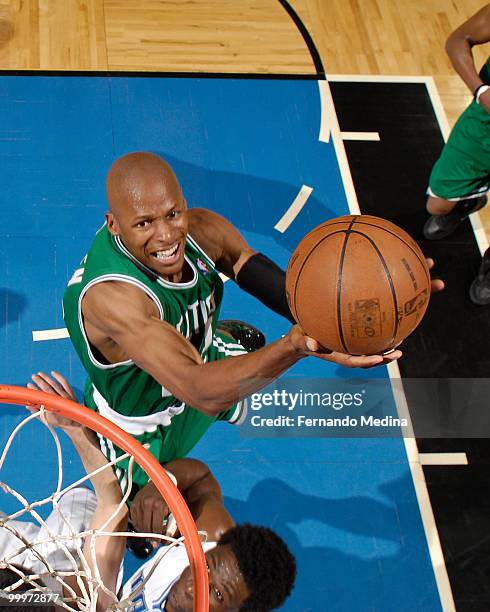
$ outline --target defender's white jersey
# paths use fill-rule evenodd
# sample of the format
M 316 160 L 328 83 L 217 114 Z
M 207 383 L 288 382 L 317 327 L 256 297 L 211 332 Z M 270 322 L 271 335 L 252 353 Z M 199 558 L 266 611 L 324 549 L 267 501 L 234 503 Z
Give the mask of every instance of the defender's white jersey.
M 126 599 L 130 594 L 141 585 L 155 563 L 158 556 L 163 557 L 157 565 L 154 573 L 150 576 L 141 593 L 133 599 L 134 604 L 132 610 L 139 612 L 147 611 L 152 612 L 165 610 L 166 601 L 171 588 L 189 564 L 189 560 L 184 545 L 180 544 L 165 553 L 165 548 L 160 549 L 154 557 L 145 562 L 125 584 L 123 588 L 122 599 Z M 215 542 L 203 543 L 204 553 L 216 546 Z
M 46 561 L 58 571 L 73 571 L 77 569 L 78 563 L 77 547 L 82 547 L 81 539 L 64 540 L 64 549 L 55 541 L 49 541 L 51 536 L 65 536 L 86 531 L 89 527 L 91 519 L 96 507 L 96 496 L 92 490 L 80 486 L 64 494 L 59 501 L 58 510 L 53 510 L 48 517 L 43 525 L 21 520 L 11 520 L 6 523 L 13 532 L 5 527 L 0 527 L 0 559 L 25 567 L 33 573 L 45 574 L 47 570 L 46 566 L 33 551 L 37 551 Z M 54 592 L 61 592 L 61 584 L 54 578 L 47 577 L 43 580 L 50 590 Z M 15 532 L 32 544 L 31 548 L 26 548 L 22 540 L 17 537 Z M 2 519 L 6 517 L 5 513 L 1 512 Z M 74 556 L 74 561 L 70 559 L 70 554 Z

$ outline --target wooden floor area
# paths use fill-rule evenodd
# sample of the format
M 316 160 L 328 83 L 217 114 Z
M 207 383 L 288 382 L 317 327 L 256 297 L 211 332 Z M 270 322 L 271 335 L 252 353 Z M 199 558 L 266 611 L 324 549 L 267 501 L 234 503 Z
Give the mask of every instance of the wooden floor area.
M 140 71 L 314 74 L 315 68 L 307 46 L 283 4 L 276 0 L 0 0 L 0 68 L 6 70 L 129 70 Z M 483 5 L 478 0 L 409 0 L 291 0 L 290 4 L 306 26 L 319 52 L 326 74 L 432 75 L 435 80 L 451 126 L 470 99 L 469 92 L 452 68 L 444 50 L 444 43 L 448 34 Z M 489 48 L 475 48 L 477 63 L 483 63 Z M 487 233 L 490 237 L 490 211 L 484 210 L 482 216 Z

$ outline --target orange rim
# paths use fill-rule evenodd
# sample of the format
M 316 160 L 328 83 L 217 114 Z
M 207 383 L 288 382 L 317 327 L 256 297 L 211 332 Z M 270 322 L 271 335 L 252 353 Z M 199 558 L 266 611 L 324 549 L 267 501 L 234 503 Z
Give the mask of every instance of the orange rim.
M 49 411 L 61 414 L 87 427 L 108 438 L 123 450 L 133 455 L 137 463 L 144 469 L 166 501 L 177 522 L 180 532 L 185 538 L 184 544 L 189 558 L 195 586 L 194 612 L 208 612 L 209 606 L 208 573 L 203 550 L 194 520 L 182 496 L 165 471 L 155 458 L 135 439 L 116 425 L 101 415 L 73 401 L 41 391 L 15 386 L 0 385 L 0 403 L 23 405 L 27 404 L 37 407 L 43 406 Z

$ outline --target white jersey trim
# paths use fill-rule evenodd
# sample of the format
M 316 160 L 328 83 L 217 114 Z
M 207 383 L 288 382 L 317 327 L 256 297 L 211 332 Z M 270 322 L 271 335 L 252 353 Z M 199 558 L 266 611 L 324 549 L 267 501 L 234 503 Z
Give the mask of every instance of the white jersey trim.
M 160 319 L 164 321 L 164 313 L 163 308 L 155 293 L 141 282 L 129 276 L 118 274 L 107 274 L 94 279 L 87 284 L 82 291 L 79 298 L 78 309 L 78 316 L 79 326 L 86 344 L 88 356 L 93 365 L 102 370 L 109 370 L 124 365 L 129 365 L 133 363 L 132 359 L 112 364 L 103 364 L 97 360 L 93 354 L 84 328 L 81 305 L 82 300 L 89 288 L 99 283 L 112 281 L 123 282 L 134 285 L 146 293 L 155 303 L 159 311 Z
M 148 578 L 146 583 L 138 598 L 137 605 L 144 602 L 144 608 L 148 612 L 156 610 L 164 610 L 168 596 L 172 587 L 180 577 L 182 572 L 189 564 L 187 555 L 184 545 L 180 544 L 167 551 L 165 546 L 160 549 L 155 556 L 145 562 L 126 582 L 123 587 L 122 602 L 126 603 L 128 597 L 130 597 L 133 586 L 137 588 Z M 201 544 L 205 553 L 218 546 L 216 542 L 206 542 Z M 134 607 L 137 611 L 143 608 Z M 156 569 L 154 574 L 152 568 Z
M 198 273 L 192 262 L 184 252 L 184 258 L 190 267 L 193 273 L 193 277 L 190 281 L 183 283 L 175 283 L 164 279 L 132 255 L 130 251 L 125 246 L 119 236 L 115 236 L 115 242 L 124 255 L 125 255 L 138 267 L 156 280 L 156 282 L 165 287 L 179 290 L 186 289 L 193 287 L 198 283 Z
M 119 413 L 109 406 L 105 399 L 92 383 L 93 391 L 93 398 L 100 414 L 108 419 L 120 427 L 128 433 L 134 435 L 140 435 L 146 433 L 155 431 L 158 426 L 166 426 L 170 425 L 172 417 L 184 411 L 185 405 L 182 401 L 181 405 L 167 407 L 163 411 L 144 416 L 126 416 Z

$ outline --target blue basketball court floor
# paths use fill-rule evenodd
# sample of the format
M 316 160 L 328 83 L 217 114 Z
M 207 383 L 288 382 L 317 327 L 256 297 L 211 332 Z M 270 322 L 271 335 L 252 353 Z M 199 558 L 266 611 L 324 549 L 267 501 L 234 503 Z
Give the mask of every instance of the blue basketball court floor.
M 81 395 L 85 375 L 63 330 L 61 300 L 66 283 L 89 246 L 106 210 L 103 178 L 115 158 L 130 151 L 147 150 L 160 154 L 174 167 L 189 205 L 207 207 L 227 217 L 241 230 L 251 245 L 285 267 L 292 251 L 302 236 L 325 219 L 349 213 L 348 197 L 350 188 L 336 131 L 336 121 L 330 98 L 315 79 L 187 78 L 119 76 L 29 75 L 0 77 L 0 203 L 3 213 L 0 247 L 0 382 L 25 386 L 32 372 L 58 370 L 66 375 Z M 227 506 L 236 521 L 269 525 L 287 540 L 298 561 L 297 587 L 284 608 L 289 611 L 390 612 L 438 611 L 442 607 L 405 442 L 399 434 L 384 437 L 327 437 L 316 429 L 304 437 L 272 436 L 219 424 L 212 428 L 191 455 L 208 462 L 223 487 Z M 53 479 L 54 457 L 49 438 L 39 433 L 18 444 L 6 469 L 16 480 L 24 480 L 28 495 L 35 495 L 39 476 Z M 271 341 L 288 331 L 288 323 L 228 282 L 221 317 L 245 319 L 262 329 Z M 389 381 L 386 369 L 348 371 L 309 357 L 293 368 L 287 376 L 333 381 L 341 392 L 373 380 Z M 21 411 L 11 407 L 2 414 L 2 443 Z M 383 403 L 386 414 L 397 415 L 392 395 Z M 66 469 L 74 473 L 81 468 L 73 456 Z

